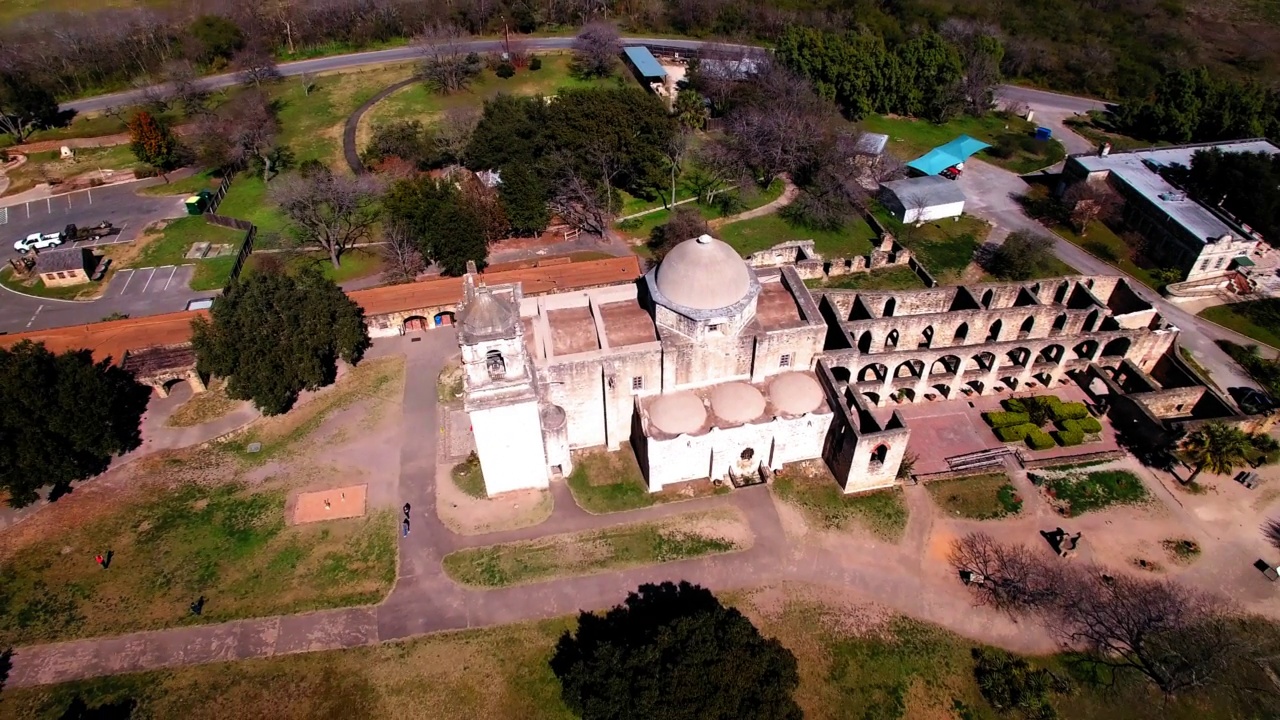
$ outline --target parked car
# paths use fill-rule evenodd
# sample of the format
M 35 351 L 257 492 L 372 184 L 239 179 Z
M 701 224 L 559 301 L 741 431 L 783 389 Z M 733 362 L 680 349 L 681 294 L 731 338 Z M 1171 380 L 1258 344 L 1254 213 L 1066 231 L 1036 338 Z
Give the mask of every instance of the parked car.
M 64 241 L 78 241 L 104 237 L 112 234 L 117 231 L 112 224 L 106 220 L 92 227 L 78 227 L 74 224 L 68 224 L 62 233 L 62 237 Z
M 943 170 L 940 174 L 944 177 L 951 180 L 956 180 L 961 176 L 963 171 L 957 166 L 953 166 Z
M 45 234 L 37 233 L 33 233 L 21 240 L 15 242 L 14 248 L 22 254 L 26 254 L 32 250 L 41 250 L 46 249 L 60 245 L 64 241 L 61 233 L 49 233 Z

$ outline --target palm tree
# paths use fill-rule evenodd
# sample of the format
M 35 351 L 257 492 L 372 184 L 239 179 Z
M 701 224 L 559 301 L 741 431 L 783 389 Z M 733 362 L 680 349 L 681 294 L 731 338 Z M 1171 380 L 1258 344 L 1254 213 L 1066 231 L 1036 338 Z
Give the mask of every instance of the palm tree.
M 1215 474 L 1225 475 L 1230 474 L 1237 465 L 1244 463 L 1251 448 L 1250 438 L 1248 434 L 1235 427 L 1218 422 L 1206 424 L 1188 435 L 1183 444 L 1183 455 L 1196 466 L 1187 483 L 1193 482 L 1202 470 L 1207 469 Z

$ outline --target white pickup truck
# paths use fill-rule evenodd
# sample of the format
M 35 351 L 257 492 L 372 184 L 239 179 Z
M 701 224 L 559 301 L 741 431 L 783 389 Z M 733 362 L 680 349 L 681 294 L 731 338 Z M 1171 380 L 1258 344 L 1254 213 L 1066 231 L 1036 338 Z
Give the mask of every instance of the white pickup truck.
M 22 254 L 27 254 L 31 249 L 41 250 L 57 246 L 63 243 L 63 237 L 62 233 L 33 233 L 21 240 L 15 242 L 14 248 Z

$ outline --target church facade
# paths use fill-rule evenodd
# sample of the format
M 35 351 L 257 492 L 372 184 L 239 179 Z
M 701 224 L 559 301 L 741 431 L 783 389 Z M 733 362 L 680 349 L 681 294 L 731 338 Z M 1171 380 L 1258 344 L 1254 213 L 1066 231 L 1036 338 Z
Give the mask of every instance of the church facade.
M 847 493 L 893 486 L 911 431 L 889 401 L 938 399 L 934 379 L 946 384 L 946 397 L 1000 392 L 1009 372 L 1027 388 L 1043 378 L 1047 387 L 1093 355 L 1060 353 L 1046 369 L 1044 357 L 1005 352 L 1005 344 L 1027 345 L 1032 338 L 1074 348 L 1073 336 L 1108 333 L 1098 348 L 1121 336 L 1131 340 L 1117 353 L 1141 365 L 1154 363 L 1176 335 L 1117 278 L 1060 280 L 890 293 L 807 289 L 792 266 L 753 270 L 729 245 L 706 235 L 679 244 L 639 282 L 526 298 L 518 285 L 485 286 L 468 274 L 457 322 L 464 374 L 464 400 L 489 494 L 547 486 L 552 478 L 571 474 L 576 449 L 633 447 L 651 491 L 690 480 L 713 478 L 741 484 L 760 481 L 790 462 L 823 459 Z M 935 362 L 949 345 L 976 345 L 956 363 Z M 1124 307 L 1107 307 L 1110 296 L 1122 299 Z M 985 365 L 969 359 L 982 354 Z

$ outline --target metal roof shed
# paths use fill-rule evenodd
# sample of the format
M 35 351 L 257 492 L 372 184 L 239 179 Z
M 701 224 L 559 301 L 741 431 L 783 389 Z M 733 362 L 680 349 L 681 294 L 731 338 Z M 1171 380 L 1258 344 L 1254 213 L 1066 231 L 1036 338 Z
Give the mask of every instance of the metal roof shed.
M 666 77 L 667 73 L 646 46 L 629 46 L 623 48 L 624 53 L 629 62 L 640 76 L 646 81 L 657 82 L 661 81 Z
M 907 166 L 927 175 L 936 175 L 948 168 L 962 163 L 974 154 L 991 145 L 966 135 L 961 135 L 953 140 L 928 152 L 923 156 L 906 164 Z
M 881 183 L 881 201 L 904 223 L 925 222 L 944 218 L 957 217 L 962 214 L 966 197 L 953 181 L 933 175 Z

